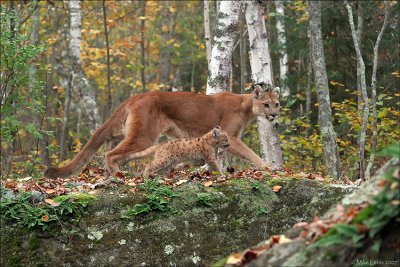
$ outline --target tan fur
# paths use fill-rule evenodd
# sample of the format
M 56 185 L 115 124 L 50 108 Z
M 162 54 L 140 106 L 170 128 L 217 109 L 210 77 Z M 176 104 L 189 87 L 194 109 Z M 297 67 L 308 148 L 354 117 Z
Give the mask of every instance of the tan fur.
M 279 114 L 278 92 L 264 92 L 260 86 L 256 86 L 253 93 L 241 95 L 224 92 L 209 96 L 205 95 L 187 92 L 153 92 L 134 96 L 123 102 L 111 116 L 94 134 L 78 155 L 66 166 L 59 168 L 49 168 L 44 175 L 48 177 L 66 177 L 79 172 L 90 160 L 93 155 L 104 142 L 112 140 L 115 133 L 124 132 L 123 140 L 114 148 L 106 154 L 106 168 L 110 175 L 119 171 L 119 163 L 126 163 L 132 154 L 145 150 L 155 144 L 161 135 L 165 135 L 175 138 L 186 138 L 199 137 L 210 131 L 214 126 L 219 125 L 224 129 L 229 137 L 230 145 L 228 152 L 249 162 L 258 168 L 262 168 L 267 166 L 262 159 L 246 146 L 240 139 L 241 134 L 250 120 L 258 116 L 264 117 L 273 122 Z
M 210 166 L 211 170 L 217 171 L 222 174 L 223 172 L 216 159 L 216 148 L 225 148 L 229 147 L 228 135 L 218 127 L 217 127 L 205 135 L 199 138 L 179 139 L 151 147 L 141 152 L 131 154 L 129 160 L 142 158 L 150 156 L 154 154 L 154 159 L 146 168 L 143 175 L 146 177 L 150 174 L 154 174 L 160 172 L 168 173 L 172 167 L 179 163 L 186 162 L 194 162 L 205 161 Z

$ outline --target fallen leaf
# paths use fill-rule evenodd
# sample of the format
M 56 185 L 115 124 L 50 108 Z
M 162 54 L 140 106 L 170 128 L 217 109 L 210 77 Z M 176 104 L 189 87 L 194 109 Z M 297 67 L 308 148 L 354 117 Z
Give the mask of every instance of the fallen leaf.
M 47 215 L 43 215 L 41 218 L 41 220 L 47 222 L 49 220 L 49 216 Z
M 114 176 L 119 177 L 117 178 L 125 179 L 125 175 L 121 172 L 116 172 Z
M 226 265 L 239 265 L 241 263 L 241 259 L 242 257 L 241 253 L 234 253 L 236 254 L 231 254 L 228 258 L 225 264 Z
M 203 184 L 205 187 L 210 187 L 213 183 L 213 181 L 208 181 Z
M 47 189 L 45 190 L 46 194 L 54 194 L 56 191 L 57 190 L 51 189 Z
M 282 244 L 292 242 L 292 239 L 287 238 L 285 235 L 280 235 L 279 244 Z
M 277 186 L 273 186 L 272 191 L 275 192 L 279 192 L 281 190 L 282 186 L 276 185 Z
M 55 202 L 49 205 L 52 205 L 50 206 L 57 207 L 61 205 L 61 203 L 59 202 Z
M 176 181 L 176 185 L 180 185 L 185 183 L 189 181 L 188 180 L 183 179 L 179 180 L 177 183 Z
M 29 176 L 30 177 L 21 178 L 17 180 L 21 181 L 28 181 L 32 179 L 33 178 Z
M 56 202 L 52 199 L 50 199 L 48 198 L 44 200 L 44 202 L 50 205 L 54 204 Z
M 7 180 L 6 185 L 5 183 L 5 188 L 11 189 L 15 186 L 15 182 L 12 180 Z

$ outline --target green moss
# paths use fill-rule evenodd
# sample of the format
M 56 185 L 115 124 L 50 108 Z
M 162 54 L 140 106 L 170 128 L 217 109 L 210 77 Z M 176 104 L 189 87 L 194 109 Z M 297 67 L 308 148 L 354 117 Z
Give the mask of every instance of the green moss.
M 31 251 L 38 249 L 40 245 L 40 239 L 35 235 L 33 236 L 29 239 L 29 242 L 28 249 Z
M 78 203 L 79 202 L 85 202 L 90 203 L 96 200 L 96 196 L 84 193 L 73 193 L 71 194 L 58 196 L 54 198 L 54 201 L 57 202 L 63 202 L 70 199 L 76 199 Z
M 14 255 L 9 258 L 10 266 L 14 267 L 18 267 L 22 266 L 21 263 L 20 257 L 18 255 Z

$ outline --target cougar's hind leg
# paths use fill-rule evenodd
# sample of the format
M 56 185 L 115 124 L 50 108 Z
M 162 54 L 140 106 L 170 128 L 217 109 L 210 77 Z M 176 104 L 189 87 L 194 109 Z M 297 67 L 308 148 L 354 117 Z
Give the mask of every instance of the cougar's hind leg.
M 149 120 L 137 119 L 133 116 L 127 118 L 125 125 L 125 129 L 126 137 L 113 149 L 107 153 L 105 157 L 106 165 L 107 170 L 110 175 L 114 175 L 116 172 L 120 171 L 119 166 L 121 163 L 125 164 L 129 162 L 130 155 L 144 150 L 155 144 L 159 137 L 160 133 L 153 121 Z

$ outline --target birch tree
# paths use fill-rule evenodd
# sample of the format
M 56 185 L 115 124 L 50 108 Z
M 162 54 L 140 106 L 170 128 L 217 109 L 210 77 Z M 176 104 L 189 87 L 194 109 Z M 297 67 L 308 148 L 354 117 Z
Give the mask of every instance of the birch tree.
M 351 5 L 350 6 L 346 0 L 345 4 L 348 14 L 349 21 L 351 29 L 351 32 L 356 53 L 357 67 L 357 74 L 359 74 L 360 79 L 360 83 L 361 93 L 363 101 L 362 106 L 362 122 L 360 134 L 359 139 L 359 158 L 360 178 L 365 181 L 365 173 L 366 165 L 365 154 L 366 132 L 368 122 L 369 112 L 369 100 L 366 85 L 365 68 L 365 64 L 362 56 L 361 49 L 361 44 L 355 28 Z
M 286 49 L 286 34 L 284 20 L 284 8 L 283 1 L 277 0 L 275 2 L 277 17 L 276 21 L 277 37 L 278 49 L 279 53 L 280 77 L 280 86 L 282 89 L 282 96 L 285 98 L 290 95 L 290 91 L 287 85 L 288 62 L 288 57 Z
M 375 157 L 375 153 L 377 142 L 377 131 L 378 133 L 377 126 L 378 123 L 377 118 L 377 103 L 376 105 L 377 87 L 376 82 L 378 63 L 378 53 L 383 34 L 387 26 L 389 20 L 390 10 L 390 5 L 389 1 L 385 1 L 385 15 L 383 24 L 376 41 L 374 46 L 373 53 L 373 68 L 371 80 L 371 96 L 373 112 L 373 132 L 371 150 L 370 158 L 367 167 L 365 174 L 365 179 L 370 179 L 371 173 L 371 169 L 373 165 Z
M 273 84 L 273 79 L 271 59 L 269 51 L 267 35 L 264 19 L 264 10 L 260 3 L 256 1 L 247 1 L 245 13 L 250 45 L 250 62 L 252 74 L 252 79 L 254 83 L 264 82 L 272 86 Z M 258 118 L 258 130 L 260 137 L 260 143 L 264 161 L 274 168 L 277 169 L 281 168 L 283 163 L 281 150 L 279 136 L 273 125 L 264 118 Z
M 203 1 L 204 5 L 204 22 L 205 34 L 206 52 L 207 63 L 209 63 L 211 54 L 211 41 L 210 24 L 209 1 L 207 0 L 205 0 Z
M 111 82 L 110 75 L 110 54 L 109 41 L 109 37 L 107 21 L 106 2 L 107 1 L 103 0 L 102 6 L 103 12 L 103 21 L 105 37 L 106 44 L 107 60 L 107 97 L 108 95 L 107 102 L 107 109 L 105 113 L 107 118 L 111 113 L 112 105 Z
M 309 0 L 308 5 L 309 21 L 312 50 L 312 62 L 314 74 L 315 84 L 318 94 L 318 101 L 320 130 L 324 148 L 324 156 L 328 172 L 330 176 L 340 179 L 341 175 L 339 153 L 338 146 L 336 142 L 336 134 L 332 124 L 332 120 L 329 91 L 324 52 L 321 28 L 321 1 L 313 1 Z
M 81 23 L 80 0 L 76 1 L 69 1 L 70 17 L 70 40 L 69 44 L 70 58 L 72 65 L 72 75 L 71 84 L 73 88 L 78 90 L 80 96 L 81 102 L 84 107 L 86 113 L 90 123 L 90 128 L 92 132 L 100 125 L 100 119 L 96 101 L 95 94 L 93 89 L 90 85 L 85 75 L 84 70 L 82 66 L 80 53 L 81 31 Z
M 212 46 L 211 57 L 209 63 L 209 70 L 206 94 L 213 94 L 228 90 L 229 86 L 228 85 L 231 72 L 232 56 L 235 40 L 236 39 L 239 25 L 239 17 L 241 5 L 241 1 L 221 1 L 218 15 L 217 26 L 214 36 L 214 41 Z

